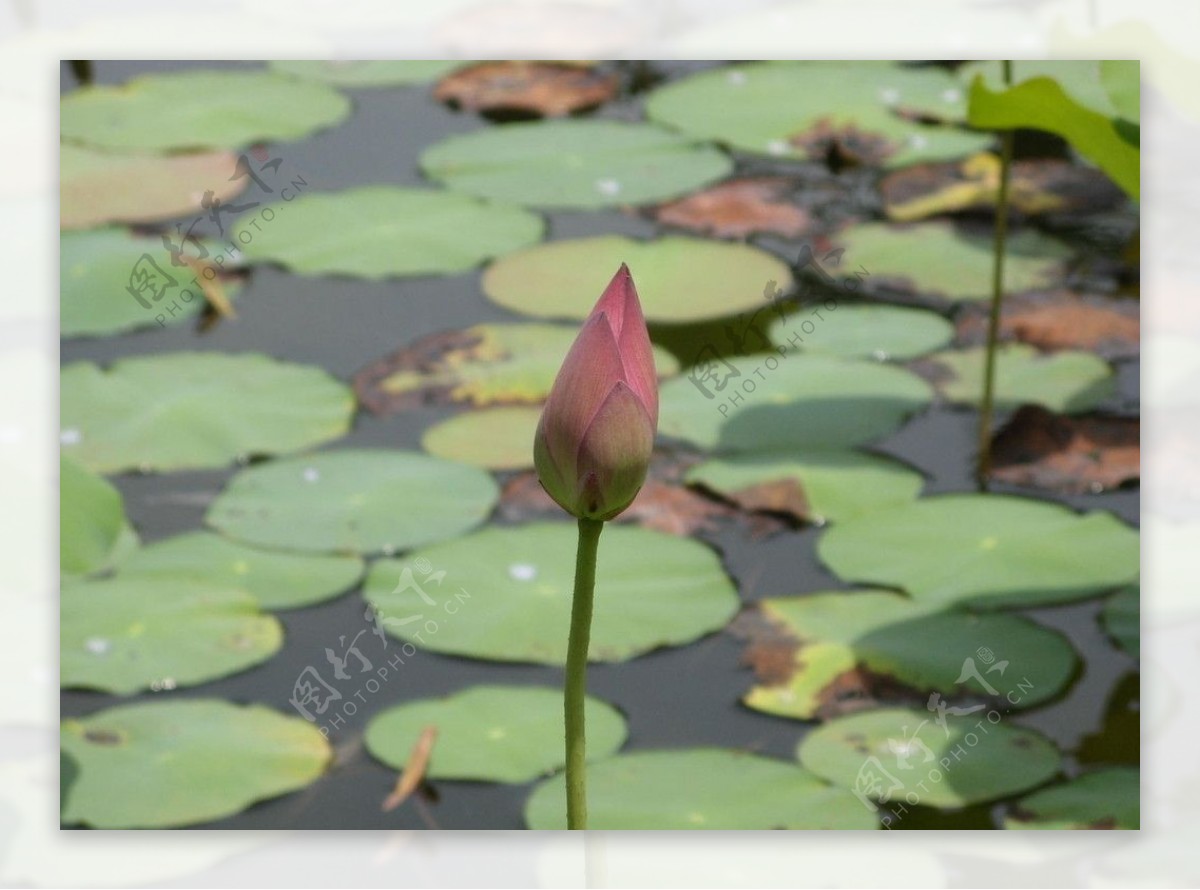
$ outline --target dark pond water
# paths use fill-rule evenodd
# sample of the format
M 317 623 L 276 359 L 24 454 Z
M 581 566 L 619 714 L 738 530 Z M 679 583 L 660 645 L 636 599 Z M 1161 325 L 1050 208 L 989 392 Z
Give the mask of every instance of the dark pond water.
M 181 350 L 254 351 L 323 367 L 344 381 L 365 364 L 429 333 L 489 321 L 517 320 L 517 316 L 483 299 L 478 271 L 456 276 L 380 282 L 297 276 L 275 268 L 257 268 L 238 303 L 239 319 L 200 335 L 191 325 L 62 343 L 62 360 L 109 362 L 119 357 Z M 480 682 L 561 685 L 561 669 L 486 663 L 420 651 L 376 694 L 365 693 L 357 712 L 334 737 L 338 759 L 328 774 L 308 789 L 201 827 L 216 828 L 474 829 L 523 827 L 522 809 L 530 787 L 439 781 L 435 799 L 411 801 L 392 813 L 381 813 L 380 803 L 395 783 L 395 774 L 364 752 L 361 733 L 372 716 L 397 702 L 445 694 Z M 687 647 L 655 652 L 623 664 L 592 665 L 588 691 L 617 705 L 628 718 L 627 749 L 711 745 L 748 749 L 790 760 L 810 724 L 755 713 L 737 703 L 754 678 L 738 661 L 744 644 L 723 631 Z M 357 107 L 348 122 L 298 143 L 272 144 L 272 152 L 319 191 L 372 183 L 422 184 L 416 161 L 424 147 L 449 135 L 495 124 L 436 105 L 423 88 L 348 90 Z M 1023 613 L 1066 634 L 1086 665 L 1067 692 L 1051 704 L 1005 719 L 1043 731 L 1065 751 L 1068 772 L 1084 762 L 1138 763 L 1137 665 L 1104 638 L 1096 619 L 1101 603 L 1093 601 Z M 227 679 L 168 693 L 175 698 L 218 697 L 241 702 L 262 702 L 288 714 L 294 679 L 307 664 L 323 664 L 323 650 L 362 627 L 363 598 L 357 589 L 332 602 L 279 614 L 287 635 L 284 649 L 264 665 Z M 766 597 L 844 587 L 813 556 L 818 529 L 808 528 L 757 539 L 733 523 L 701 537 L 718 551 L 747 604 Z M 912 463 L 927 476 L 925 494 L 974 490 L 971 468 L 976 422 L 974 412 L 936 405 L 873 448 Z M 237 469 L 114 478 L 132 520 L 146 543 L 201 527 L 206 506 Z M 428 407 L 385 418 L 360 413 L 351 434 L 330 447 L 419 448 L 420 432 L 454 410 Z M 549 240 L 614 232 L 650 237 L 657 226 L 621 211 L 549 212 Z M 912 812 L 898 828 L 995 828 L 999 804 L 950 813 Z M 869 174 L 843 174 L 840 180 L 814 165 L 804 171 L 816 183 L 844 189 L 848 209 L 870 213 Z M 1106 509 L 1135 524 L 1139 515 L 1137 489 L 1058 499 L 1079 509 Z M 95 79 L 111 84 L 145 72 L 199 67 L 202 63 L 98 62 Z M 62 716 L 84 715 L 123 701 L 152 699 L 158 692 L 122 699 L 97 693 L 69 692 L 62 695 Z M 1120 393 L 1111 408 L 1128 411 L 1138 408 L 1137 364 L 1119 365 Z M 598 116 L 637 120 L 640 100 L 635 94 L 604 107 Z M 690 360 L 702 344 L 694 331 L 671 331 L 681 359 Z M 801 244 L 766 237 L 757 242 L 793 263 Z M 670 63 L 654 67 L 672 79 L 704 63 Z M 373 635 L 362 650 L 371 660 L 388 658 Z M 64 90 L 74 82 L 64 67 Z

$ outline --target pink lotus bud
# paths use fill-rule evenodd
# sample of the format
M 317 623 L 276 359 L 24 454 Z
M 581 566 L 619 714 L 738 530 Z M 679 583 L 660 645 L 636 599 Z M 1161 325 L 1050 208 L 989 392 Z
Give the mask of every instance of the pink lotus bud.
M 622 264 L 586 321 L 564 361 L 544 407 L 534 441 L 535 466 L 542 486 L 559 505 L 576 517 L 603 520 L 612 518 L 627 508 L 643 485 L 657 428 L 658 410 L 657 378 L 650 340 L 634 284 L 627 266 Z

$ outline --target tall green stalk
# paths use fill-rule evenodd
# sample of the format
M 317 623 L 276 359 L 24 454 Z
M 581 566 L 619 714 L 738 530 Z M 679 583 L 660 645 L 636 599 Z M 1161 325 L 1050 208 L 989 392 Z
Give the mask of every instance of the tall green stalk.
M 567 809 L 568 829 L 587 829 L 585 711 L 586 677 L 590 631 L 592 617 L 595 570 L 599 538 L 604 525 L 603 521 L 581 518 L 577 521 L 579 534 L 564 691 Z
M 1003 293 L 1003 266 L 1007 233 L 1009 184 L 1015 134 L 1013 130 L 1006 130 L 1001 135 L 1001 162 L 995 221 L 992 278 L 992 295 L 987 333 L 983 390 L 980 411 L 977 457 L 977 482 L 980 491 L 987 491 L 991 466 L 991 430 L 993 421 L 996 353 Z M 1002 64 L 1004 84 L 1009 87 L 1012 82 L 1012 62 L 1006 59 Z

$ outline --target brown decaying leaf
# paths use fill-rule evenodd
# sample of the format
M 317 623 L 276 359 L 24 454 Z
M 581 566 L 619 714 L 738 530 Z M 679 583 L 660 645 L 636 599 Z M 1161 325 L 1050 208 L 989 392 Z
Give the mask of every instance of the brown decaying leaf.
M 788 520 L 797 525 L 811 520 L 811 509 L 800 482 L 792 477 L 770 480 L 730 492 L 719 492 L 713 493 L 746 512 L 772 514 Z M 701 489 L 708 490 L 702 484 Z
M 420 786 L 424 779 L 438 731 L 436 726 L 431 725 L 424 727 L 413 748 L 394 789 L 383 802 L 382 809 L 385 813 L 394 810 Z
M 418 389 L 392 392 L 382 386 L 389 377 L 405 372 L 420 375 L 432 374 L 453 364 L 464 364 L 477 355 L 484 338 L 478 333 L 461 330 L 453 330 L 429 335 L 400 350 L 370 364 L 354 375 L 352 384 L 361 404 L 373 413 L 383 415 L 401 411 L 424 404 L 440 404 L 449 402 L 449 386 L 428 386 Z
M 810 159 L 825 162 L 835 170 L 846 167 L 865 166 L 877 166 L 885 161 L 898 150 L 899 144 L 878 133 L 862 130 L 852 124 L 845 123 L 836 125 L 827 117 L 818 120 L 807 130 L 793 134 L 787 139 L 791 144 L 805 152 Z
M 1140 331 L 1139 304 L 1135 301 L 1114 299 L 1095 295 L 1081 295 L 1067 291 L 1048 292 L 1006 296 L 1002 305 L 1000 335 L 1002 340 L 1016 340 L 1046 351 L 1073 349 L 1092 350 L 1108 359 L 1135 358 L 1140 353 Z M 956 322 L 959 345 L 979 345 L 985 341 L 987 324 L 986 308 L 981 306 L 964 307 Z
M 796 183 L 787 177 L 762 176 L 730 180 L 699 192 L 659 206 L 651 211 L 651 217 L 660 223 L 725 238 L 743 238 L 755 233 L 774 233 L 786 238 L 798 238 L 812 227 L 812 219 L 808 212 L 789 200 L 789 193 Z
M 1101 492 L 1140 477 L 1140 419 L 1091 416 L 1074 417 L 1055 414 L 1040 406 L 1027 405 L 1021 407 L 995 435 L 992 445 L 992 479 L 1013 484 L 1031 486 L 1069 493 Z
M 607 73 L 564 63 L 532 61 L 492 61 L 478 64 L 452 72 L 435 87 L 434 95 L 437 100 L 468 110 L 492 113 L 519 114 L 548 117 L 559 117 L 597 106 L 613 98 L 619 88 L 619 79 L 615 73 Z

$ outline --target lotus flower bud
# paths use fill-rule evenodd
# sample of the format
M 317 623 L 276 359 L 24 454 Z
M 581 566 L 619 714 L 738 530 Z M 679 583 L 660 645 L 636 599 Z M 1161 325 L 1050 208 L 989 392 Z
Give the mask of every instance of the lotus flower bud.
M 542 486 L 559 505 L 578 518 L 609 520 L 628 507 L 644 483 L 657 427 L 658 411 L 657 378 L 650 339 L 629 268 L 622 264 L 586 321 L 566 357 L 548 396 L 535 436 L 534 449 L 535 466 Z

